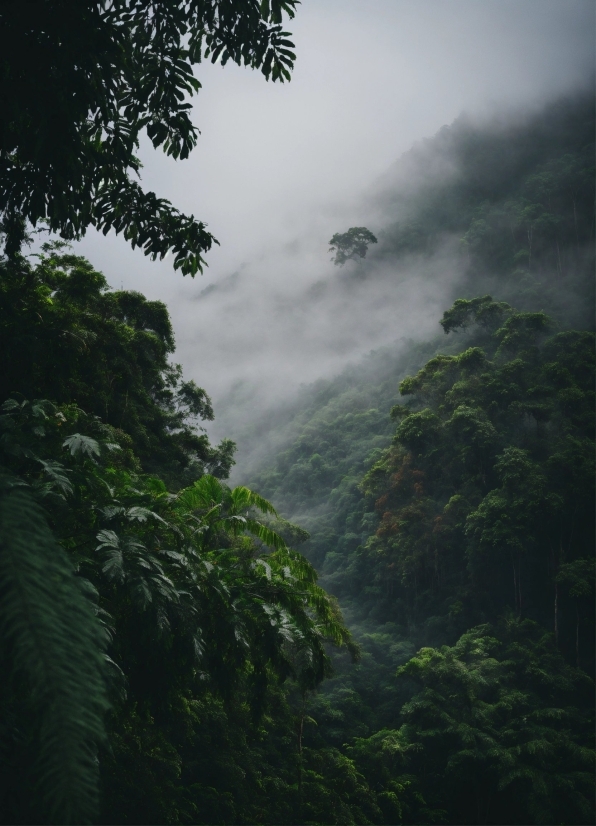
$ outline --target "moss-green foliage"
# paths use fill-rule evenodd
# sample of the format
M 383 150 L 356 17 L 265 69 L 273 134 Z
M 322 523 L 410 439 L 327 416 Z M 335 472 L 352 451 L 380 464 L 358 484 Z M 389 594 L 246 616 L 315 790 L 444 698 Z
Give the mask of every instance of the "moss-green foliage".
M 461 295 L 440 321 L 448 338 L 421 346 L 373 354 L 362 367 L 304 393 L 286 442 L 271 465 L 253 477 L 285 516 L 307 527 L 312 537 L 303 549 L 322 571 L 322 583 L 336 594 L 362 647 L 362 659 L 355 667 L 336 656 L 336 673 L 309 702 L 309 713 L 318 724 L 306 730 L 308 747 L 341 749 L 374 788 L 382 822 L 591 822 L 590 755 L 591 708 L 589 675 L 594 669 L 594 411 L 593 268 L 594 257 L 593 100 L 578 99 L 558 104 L 529 122 L 483 130 L 462 120 L 419 147 L 406 159 L 423 183 L 413 188 L 387 185 L 383 200 L 400 221 L 378 233 L 379 243 L 360 270 L 370 278 L 392 263 L 405 267 L 410 256 L 432 256 L 450 236 L 460 239 Z M 413 679 L 414 665 L 405 667 L 420 646 L 430 647 L 428 676 L 443 655 L 463 677 L 478 638 L 479 672 L 486 684 L 469 713 L 480 724 L 485 703 L 495 703 L 478 732 L 452 728 L 445 709 L 428 706 L 429 688 Z M 560 692 L 545 688 L 548 674 L 556 675 Z M 536 682 L 518 665 L 526 657 Z M 439 165 L 444 177 L 423 173 Z M 502 709 L 511 709 L 511 728 Z
M 393 806 L 399 823 L 590 823 L 593 816 L 593 750 L 586 716 L 577 707 L 589 707 L 594 684 L 583 672 L 566 664 L 551 637 L 538 624 L 508 616 L 495 626 L 482 625 L 465 632 L 453 647 L 423 648 L 397 671 L 397 678 L 410 695 L 394 728 L 381 730 L 367 738 L 355 738 L 347 751 L 364 775 L 377 777 L 378 800 L 385 810 Z
M 257 516 L 261 512 L 276 517 L 271 504 L 244 486 L 232 489 L 207 474 L 173 495 L 158 478 L 136 473 L 134 457 L 117 443 L 118 432 L 75 407 L 8 400 L 1 423 L 6 464 L 43 501 L 56 538 L 97 593 L 99 617 L 110 639 L 108 668 L 113 708 L 109 720 L 110 747 L 102 753 L 103 819 L 109 822 L 252 822 L 255 810 L 268 807 L 266 783 L 281 783 L 280 800 L 289 793 L 285 822 L 294 822 L 298 798 L 292 787 L 298 775 L 293 713 L 280 689 L 285 679 L 292 679 L 299 693 L 314 689 L 330 671 L 325 642 L 347 647 L 357 656 L 334 601 L 317 585 L 315 569 Z M 75 613 L 76 599 L 62 609 L 83 637 L 82 651 L 58 623 L 62 601 L 55 575 L 31 592 L 37 603 L 25 613 L 31 625 L 17 639 L 44 634 L 46 657 L 61 643 L 64 668 L 78 669 L 78 681 L 71 686 L 69 673 L 56 674 L 57 689 L 47 677 L 43 692 L 64 690 L 63 682 L 81 703 L 95 703 L 89 676 L 79 662 L 86 647 L 91 668 L 98 646 Z M 56 752 L 59 744 L 81 774 L 86 764 L 76 750 L 77 740 L 65 725 L 64 743 L 42 730 L 40 761 L 48 759 L 43 749 L 52 749 L 55 762 L 52 793 L 59 797 L 61 786 L 69 782 L 68 763 Z M 4 817 L 8 823 L 23 817 L 21 780 L 13 778 L 14 788 L 5 791 Z M 290 728 L 280 760 L 286 774 L 261 744 L 269 737 L 280 737 L 279 726 Z M 27 706 L 61 721 L 58 700 L 32 694 Z M 5 608 L 10 621 L 17 609 L 25 610 L 19 588 L 8 588 L 20 569 L 13 564 L 4 578 L 13 603 Z M 17 729 L 27 728 L 17 698 L 9 691 L 4 701 Z M 97 742 L 97 732 L 83 722 L 69 693 L 72 725 Z M 74 816 L 60 799 L 58 819 L 78 819 L 88 810 L 74 808 Z M 22 746 L 21 763 L 36 756 L 36 740 Z M 36 509 L 30 505 L 30 532 L 35 528 Z M 26 550 L 33 543 L 28 533 L 20 543 Z M 45 821 L 49 811 L 41 806 L 36 817 Z M 38 568 L 39 548 L 29 551 Z M 260 794 L 252 794 L 252 783 L 264 786 Z M 197 765 L 197 748 L 205 753 Z M 247 780 L 237 764 L 246 765 Z M 9 515 L 21 512 L 10 504 Z M 9 626 L 8 643 L 16 636 Z M 50 543 L 57 543 L 46 527 Z M 51 592 L 40 592 L 52 582 Z
M 105 395 L 107 381 L 88 354 L 73 353 L 71 386 L 61 384 L 59 371 L 41 387 L 68 403 L 8 397 L 0 415 L 0 449 L 7 480 L 0 504 L 2 555 L 2 666 L 9 677 L 2 689 L 3 822 L 80 822 L 97 818 L 97 749 L 101 776 L 100 821 L 113 823 L 254 822 L 265 820 L 294 823 L 308 807 L 325 821 L 330 810 L 347 811 L 359 805 L 339 781 L 337 792 L 326 789 L 326 759 L 299 755 L 300 700 L 330 673 L 329 645 L 344 647 L 358 657 L 335 601 L 320 588 L 312 565 L 288 545 L 281 535 L 304 538 L 305 532 L 280 519 L 267 499 L 243 485 L 232 489 L 214 475 L 204 473 L 182 488 L 184 473 L 178 474 L 178 490 L 171 492 L 161 478 L 147 473 L 135 450 L 142 440 L 137 415 L 146 399 L 172 473 L 170 430 L 177 422 L 195 438 L 181 411 L 173 411 L 168 396 L 158 404 L 149 393 L 169 371 L 158 335 L 142 328 L 136 346 L 143 355 L 125 375 L 132 391 L 116 428 L 76 404 L 93 398 L 92 380 Z M 45 326 L 98 342 L 94 354 L 100 364 L 114 337 L 112 353 L 124 355 L 135 334 L 112 307 L 108 332 L 101 330 L 101 300 L 112 301 L 101 278 L 81 259 L 61 259 L 61 266 L 72 267 L 81 292 L 100 306 L 62 304 L 52 295 Z M 15 266 L 30 279 L 29 292 L 23 287 L 20 309 L 26 321 L 45 292 L 38 272 L 21 260 L 5 264 L 8 291 Z M 13 341 L 13 353 L 24 370 L 37 371 L 29 350 L 19 352 Z M 341 755 L 329 762 L 340 774 L 353 772 L 352 763 Z M 10 342 L 13 307 L 4 304 L 6 340 Z M 165 339 L 170 322 L 163 306 L 156 307 Z M 106 742 L 102 739 L 106 694 L 110 702 Z M 82 584 L 95 597 L 96 607 L 81 595 Z M 288 700 L 285 682 L 294 686 L 296 698 Z M 135 305 L 141 312 L 146 299 L 133 295 Z M 37 347 L 38 333 L 22 326 Z M 41 260 L 54 276 L 56 261 Z M 68 288 L 72 273 L 58 272 Z M 6 373 L 19 377 L 12 364 Z
M 590 332 L 554 332 L 552 324 L 544 314 L 516 313 L 509 309 L 502 325 L 486 340 L 483 327 L 479 332 L 487 347 L 470 347 L 458 355 L 435 357 L 418 374 L 401 382 L 400 389 L 412 405 L 397 427 L 393 445 L 365 478 L 364 487 L 375 498 L 381 524 L 362 552 L 366 581 L 376 588 L 392 619 L 406 624 L 431 615 L 444 615 L 446 623 L 470 623 L 495 616 L 505 604 L 554 628 L 555 578 L 561 565 L 590 557 L 593 519 L 593 379 L 594 341 Z M 568 596 L 560 595 L 556 616 L 560 643 L 574 651 L 576 639 L 576 617 Z M 591 632 L 586 628 L 585 655 L 591 663 Z
M 426 802 L 447 809 L 450 819 L 462 823 L 521 822 L 552 823 L 589 823 L 593 817 L 593 771 L 594 755 L 591 733 L 586 729 L 587 715 L 579 713 L 578 707 L 589 708 L 594 683 L 581 671 L 567 665 L 551 638 L 538 624 L 509 616 L 494 627 L 482 625 L 464 633 L 454 647 L 424 648 L 397 672 L 398 678 L 413 680 L 417 690 L 402 710 L 403 723 L 398 733 L 404 766 L 415 776 Z
M 208 397 L 169 362 L 174 340 L 166 308 L 138 294 L 108 291 L 103 277 L 84 260 L 48 246 L 35 265 L 17 256 L 1 262 L 0 463 L 5 470 L 0 498 L 0 664 L 7 675 L 1 690 L 2 823 L 95 820 L 104 823 L 202 824 L 591 823 L 594 617 L 594 343 L 587 319 L 593 219 L 590 169 L 593 105 L 576 99 L 522 125 L 483 131 L 461 121 L 409 158 L 421 168 L 439 154 L 447 173 L 408 192 L 383 196 L 396 215 L 367 259 L 370 275 L 415 255 L 433 255 L 447 236 L 458 236 L 466 285 L 441 322 L 448 339 L 385 348 L 335 379 L 305 390 L 275 461 L 247 485 L 225 485 L 234 447 L 228 441 L 214 449 L 195 424 L 213 415 Z M 341 616 L 340 603 L 360 645 L 355 644 Z
M 337 748 L 353 760 L 357 770 L 376 791 L 374 822 L 535 823 L 590 823 L 592 818 L 593 751 L 591 709 L 594 636 L 593 627 L 593 404 L 594 344 L 590 332 L 558 331 L 544 314 L 521 313 L 487 298 L 461 303 L 444 315 L 451 320 L 471 305 L 466 346 L 460 354 L 436 356 L 402 385 L 403 402 L 392 411 L 398 423 L 394 443 L 370 469 L 351 503 L 329 496 L 329 508 L 310 513 L 311 532 L 320 532 L 317 549 L 331 575 L 325 579 L 339 594 L 364 651 L 357 667 L 336 659 L 336 674 L 309 703 L 309 713 L 317 723 L 306 730 L 309 748 Z M 288 456 L 296 455 L 304 441 L 278 460 L 286 475 L 278 492 L 308 501 L 292 479 Z M 322 424 L 318 416 L 333 408 L 328 403 L 302 432 L 311 440 L 340 430 Z M 417 692 L 418 661 L 438 676 Z M 417 646 L 457 641 L 455 648 L 428 650 L 408 662 Z M 345 533 L 330 541 L 327 529 L 335 505 L 336 531 L 344 519 Z M 460 663 L 471 669 L 470 705 L 457 706 L 469 679 Z M 497 627 L 465 628 L 504 614 L 510 618 Z M 352 523 L 360 526 L 365 540 L 350 537 Z
M 233 461 L 234 444 L 228 440 L 213 449 L 204 433 L 197 432 L 196 422 L 214 417 L 209 396 L 192 382 L 183 381 L 180 367 L 169 360 L 174 350 L 174 337 L 166 306 L 157 301 L 149 301 L 139 293 L 109 290 L 105 278 L 83 258 L 62 252 L 60 244 L 48 245 L 36 265 L 23 258 L 0 263 L 0 293 L 3 310 L 0 319 L 0 344 L 4 360 L 0 381 L 0 397 L 4 399 L 16 393 L 26 398 L 47 398 L 59 403 L 74 403 L 127 434 L 144 469 L 162 474 L 172 486 L 187 482 L 207 471 L 226 478 Z
M 324 564 L 336 571 L 329 581 L 347 607 L 365 652 L 355 671 L 337 662 L 339 673 L 311 703 L 310 712 L 319 725 L 308 737 L 309 745 L 340 747 L 354 737 L 348 753 L 369 782 L 377 781 L 377 805 L 407 822 L 591 822 L 591 702 L 594 641 L 594 411 L 594 337 L 590 332 L 562 331 L 543 313 L 520 313 L 487 297 L 457 302 L 443 317 L 452 331 L 468 325 L 465 349 L 458 354 L 436 356 L 399 385 L 405 403 L 392 409 L 397 425 L 393 442 L 363 477 L 357 520 L 364 526 L 366 514 L 379 520 L 364 541 L 332 545 Z M 410 678 L 446 660 L 454 674 L 436 671 L 451 699 L 457 698 L 464 688 L 448 685 L 452 678 L 467 680 L 458 662 L 476 650 L 482 656 L 469 679 L 484 687 L 465 719 L 439 706 L 434 684 L 418 693 Z M 408 662 L 417 645 L 456 643 L 453 654 L 426 648 Z M 500 628 L 465 630 L 482 622 L 498 623 L 502 616 L 510 617 Z M 489 643 L 504 663 L 498 667 L 485 651 Z M 353 510 L 344 520 L 348 539 Z M 397 665 L 402 681 L 391 679 Z M 472 782 L 476 798 L 467 793 Z
M 224 65 L 229 62 L 260 70 L 267 80 L 289 82 L 295 59 L 294 46 L 284 28 L 285 16 L 293 18 L 298 0 L 267 0 L 256 2 L 207 0 L 196 4 L 161 0 L 82 4 L 77 0 L 63 0 L 59 5 L 39 3 L 34 14 L 22 3 L 4 4 L 0 8 L 1 95 L 3 102 L 3 129 L 0 138 L 0 216 L 6 232 L 6 253 L 13 256 L 21 248 L 25 220 L 34 225 L 42 220 L 66 239 L 80 238 L 91 225 L 106 234 L 113 231 L 154 259 L 173 252 L 173 268 L 194 276 L 204 265 L 203 255 L 216 242 L 204 223 L 181 213 L 168 201 L 142 189 L 137 178 L 141 165 L 137 153 L 143 133 L 151 144 L 176 159 L 186 159 L 198 140 L 198 130 L 191 120 L 189 98 L 202 87 L 192 71 L 204 58 Z
M 3 676 L 0 703 L 2 714 L 1 784 L 0 789 L 4 823 L 16 814 L 19 821 L 36 822 L 49 816 L 56 823 L 88 823 L 96 815 L 98 801 L 97 745 L 105 739 L 103 717 L 107 704 L 102 652 L 105 645 L 101 627 L 94 616 L 93 605 L 84 592 L 85 581 L 76 578 L 68 557 L 51 532 L 42 509 L 22 479 L 3 472 L 0 481 L 0 652 Z M 30 764 L 32 742 L 35 760 Z

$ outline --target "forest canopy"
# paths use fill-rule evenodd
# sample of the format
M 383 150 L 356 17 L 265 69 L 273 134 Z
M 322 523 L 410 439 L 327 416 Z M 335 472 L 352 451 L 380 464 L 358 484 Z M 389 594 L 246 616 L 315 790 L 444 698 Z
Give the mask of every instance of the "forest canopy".
M 310 749 L 340 748 L 367 781 L 383 814 L 368 817 L 375 823 L 589 823 L 593 819 L 594 575 L 594 100 L 587 96 L 557 102 L 523 123 L 480 128 L 462 118 L 407 154 L 379 197 L 393 221 L 381 230 L 366 260 L 351 264 L 372 290 L 380 273 L 440 257 L 446 237 L 458 241 L 456 265 L 464 275 L 451 306 L 445 308 L 435 340 L 386 346 L 335 378 L 312 386 L 291 409 L 292 422 L 272 420 L 280 435 L 275 454 L 254 470 L 250 481 L 275 502 L 283 514 L 311 532 L 303 551 L 321 572 L 321 583 L 338 598 L 363 654 L 356 668 L 336 657 L 336 673 L 310 701 L 310 714 L 318 723 L 307 734 Z M 439 179 L 424 174 L 438 160 L 458 173 Z
M 204 735 L 204 711 L 223 720 L 239 711 L 249 731 L 256 730 L 289 677 L 302 693 L 313 689 L 331 671 L 326 642 L 357 653 L 335 602 L 317 585 L 315 570 L 281 535 L 300 538 L 300 531 L 280 520 L 269 501 L 242 485 L 232 489 L 215 476 L 226 477 L 234 448 L 230 442 L 212 449 L 205 435 L 195 433 L 190 416 L 212 417 L 208 396 L 164 359 L 174 346 L 166 307 L 134 293 L 109 292 L 102 277 L 83 259 L 50 248 L 35 267 L 22 258 L 4 260 L 1 330 L 10 352 L 12 371 L 4 374 L 0 422 L 3 477 L 0 500 L 0 535 L 3 578 L 0 612 L 4 680 L 2 692 L 2 822 L 90 822 L 99 818 L 108 822 L 174 822 L 181 806 L 192 821 L 192 812 L 207 812 L 201 771 L 174 794 L 168 782 L 142 779 L 155 759 L 173 767 Z M 101 750 L 102 796 L 99 803 L 96 747 Z M 147 738 L 157 741 L 146 753 L 134 746 Z M 129 763 L 132 774 L 122 787 L 122 768 Z M 172 724 L 180 730 L 173 738 L 165 733 Z
M 107 234 L 111 229 L 154 259 L 173 252 L 173 267 L 193 276 L 205 265 L 203 256 L 216 241 L 203 222 L 179 212 L 170 202 L 142 189 L 137 180 L 141 167 L 137 154 L 141 135 L 174 159 L 185 159 L 197 144 L 199 129 L 192 123 L 190 98 L 202 88 L 193 68 L 203 60 L 232 62 L 260 70 L 268 81 L 289 81 L 295 58 L 288 32 L 283 30 L 283 18 L 293 18 L 297 0 L 226 0 L 176 1 L 166 0 L 7 0 L 0 5 L 0 87 L 3 104 L 0 116 L 0 207 L 8 255 L 18 251 L 24 239 L 26 222 L 35 226 L 41 221 L 65 239 L 79 239 L 90 225 Z
M 564 100 L 512 128 L 479 128 L 460 119 L 406 159 L 423 169 L 434 152 L 451 161 L 457 175 L 401 191 L 397 186 L 378 195 L 388 222 L 376 234 L 357 226 L 330 239 L 336 261 L 373 286 L 376 275 L 433 258 L 447 236 L 457 240 L 458 293 L 447 302 L 434 339 L 387 346 L 335 378 L 302 389 L 298 401 L 265 419 L 277 451 L 238 484 L 229 482 L 236 447 L 229 438 L 212 445 L 203 425 L 215 416 L 211 397 L 176 365 L 174 332 L 167 307 L 137 292 L 111 289 L 102 273 L 58 239 L 26 258 L 21 245 L 25 223 L 44 220 L 65 238 L 77 238 L 88 226 L 113 227 L 152 256 L 173 249 L 182 272 L 197 272 L 212 238 L 203 226 L 131 183 L 141 131 L 173 157 L 185 157 L 197 141 L 186 98 L 198 89 L 191 67 L 204 58 L 246 64 L 274 80 L 288 80 L 294 57 L 282 26 L 296 2 L 39 3 L 5 3 L 0 11 L 5 83 L 29 95 L 29 109 L 10 97 L 3 121 L 0 180 L 6 250 L 0 261 L 0 662 L 0 822 L 136 824 L 589 824 L 594 822 L 594 252 L 593 99 Z M 52 127 L 60 141 L 38 141 Z M 246 439 L 263 437 L 261 421 Z

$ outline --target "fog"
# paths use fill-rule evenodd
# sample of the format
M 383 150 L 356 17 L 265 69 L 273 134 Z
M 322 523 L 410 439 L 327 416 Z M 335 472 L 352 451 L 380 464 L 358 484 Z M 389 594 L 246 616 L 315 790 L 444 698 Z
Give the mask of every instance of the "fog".
M 202 133 L 191 159 L 178 163 L 142 146 L 143 185 L 206 222 L 221 244 L 208 254 L 209 269 L 193 280 L 173 271 L 170 261 L 151 262 L 120 239 L 91 232 L 76 247 L 104 272 L 113 288 L 135 289 L 168 303 L 177 338 L 176 360 L 213 398 L 217 422 L 210 429 L 214 436 L 238 436 L 247 417 L 257 417 L 264 407 L 299 392 L 300 385 L 334 373 L 372 349 L 402 338 L 424 338 L 436 332 L 438 318 L 456 292 L 460 274 L 456 239 L 447 237 L 432 260 L 406 259 L 396 271 L 372 257 L 368 269 L 351 263 L 340 269 L 333 266 L 327 246 L 330 236 L 360 224 L 377 233 L 389 219 L 375 200 L 397 158 L 419 140 L 431 136 L 462 113 L 481 121 L 499 116 L 515 118 L 585 84 L 594 72 L 594 3 L 585 0 L 305 0 L 289 27 L 297 47 L 298 63 L 291 84 L 270 84 L 258 73 L 232 66 L 202 65 L 196 73 L 204 86 L 194 103 L 194 119 Z M 425 175 L 458 174 L 437 162 Z M 411 176 L 402 185 L 416 185 Z

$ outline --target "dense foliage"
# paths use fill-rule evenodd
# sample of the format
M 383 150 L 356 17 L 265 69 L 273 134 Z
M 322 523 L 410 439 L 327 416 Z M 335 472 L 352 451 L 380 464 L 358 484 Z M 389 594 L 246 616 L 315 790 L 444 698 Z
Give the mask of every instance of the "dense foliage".
M 106 822 L 251 821 L 269 802 L 268 784 L 285 782 L 278 796 L 290 822 L 308 794 L 298 789 L 303 764 L 293 720 L 298 713 L 285 696 L 284 682 L 290 680 L 298 699 L 329 675 L 330 661 L 324 644 L 345 645 L 357 656 L 336 604 L 317 584 L 314 568 L 288 544 L 305 533 L 278 519 L 271 504 L 244 486 L 231 489 L 207 470 L 226 476 L 234 445 L 211 448 L 205 434 L 196 434 L 188 415 L 212 416 L 208 397 L 166 361 L 174 343 L 166 308 L 135 293 L 110 293 L 102 276 L 82 259 L 49 248 L 36 266 L 21 258 L 3 261 L 2 335 L 10 358 L 2 375 L 5 400 L 0 418 L 3 477 L 1 499 L 3 669 L 6 676 L 2 696 L 2 822 L 80 822 L 97 818 L 97 747 L 101 747 L 101 819 Z M 281 762 L 261 746 L 272 724 L 268 715 L 278 705 L 282 713 L 273 726 L 285 745 Z M 216 743 L 197 764 L 201 743 L 215 739 Z M 246 764 L 247 782 L 238 783 L 238 762 Z M 53 400 L 26 398 L 37 390 Z M 109 701 L 106 742 L 102 720 Z M 169 490 L 155 469 L 173 482 Z
M 190 0 L 26 0 L 4 0 L 0 7 L 0 81 L 3 105 L 0 115 L 0 211 L 7 234 L 7 253 L 15 253 L 23 239 L 23 221 L 36 225 L 41 219 L 67 239 L 79 238 L 92 225 L 106 234 L 112 229 L 155 259 L 173 251 L 175 268 L 193 275 L 204 266 L 203 255 L 216 241 L 204 223 L 175 209 L 170 202 L 142 189 L 135 179 L 142 166 L 136 154 L 143 133 L 153 145 L 176 159 L 184 159 L 195 146 L 199 132 L 191 120 L 189 98 L 202 87 L 192 70 L 203 59 L 230 61 L 261 70 L 267 80 L 289 80 L 295 56 L 282 24 L 284 15 L 293 18 L 297 0 Z
M 369 472 L 363 484 L 375 495 L 380 524 L 366 551 L 376 558 L 377 575 L 400 623 L 415 622 L 418 609 L 426 617 L 440 606 L 468 627 L 473 621 L 498 614 L 503 605 L 510 605 L 517 614 L 531 615 L 553 629 L 559 642 L 575 652 L 579 664 L 579 612 L 561 604 L 560 572 L 573 565 L 578 575 L 590 558 L 593 526 L 593 409 L 594 335 L 569 331 L 552 334 L 552 322 L 543 313 L 517 313 L 487 297 L 474 301 L 459 300 L 443 321 L 445 327 L 466 323 L 466 311 L 482 323 L 479 339 L 486 339 L 485 347 L 469 347 L 456 356 L 437 356 L 400 385 L 401 394 L 415 398 L 413 407 L 395 406 L 392 414 L 401 420 L 391 449 Z M 585 653 L 591 659 L 593 637 L 589 632 Z M 360 576 L 370 569 L 362 558 Z M 560 612 L 567 618 L 560 628 Z
M 0 603 L 0 763 L 0 820 L 4 823 L 56 822 L 254 824 L 593 823 L 594 517 L 594 339 L 591 313 L 594 227 L 592 162 L 593 104 L 580 100 L 561 104 L 524 125 L 483 131 L 461 121 L 406 159 L 420 185 L 382 194 L 394 217 L 365 261 L 358 244 L 375 240 L 365 227 L 334 237 L 348 275 L 374 279 L 379 267 L 437 253 L 446 238 L 460 242 L 457 263 L 465 272 L 464 289 L 443 316 L 441 337 L 426 343 L 397 343 L 303 392 L 300 400 L 261 421 L 246 438 L 264 439 L 266 429 L 285 429 L 286 443 L 248 486 L 225 484 L 233 463 L 234 443 L 212 446 L 199 423 L 214 416 L 209 397 L 171 362 L 175 341 L 166 307 L 137 293 L 111 290 L 91 264 L 54 242 L 33 259 L 12 254 L 0 262 Z M 453 173 L 426 180 L 418 173 L 438 157 Z
M 289 517 L 308 528 L 311 537 L 304 550 L 322 572 L 322 583 L 337 595 L 363 648 L 361 664 L 353 667 L 336 657 L 336 674 L 310 702 L 310 713 L 319 725 L 309 733 L 309 745 L 340 747 L 375 788 L 385 822 L 517 823 L 590 822 L 593 783 L 592 720 L 594 652 L 594 413 L 593 269 L 594 263 L 593 100 L 579 99 L 559 103 L 529 122 L 481 130 L 462 119 L 404 157 L 382 197 L 399 220 L 378 233 L 379 243 L 365 263 L 352 264 L 353 273 L 373 284 L 377 267 L 436 255 L 455 233 L 459 240 L 458 266 L 465 272 L 464 299 L 456 300 L 441 322 L 447 336 L 422 345 L 386 347 L 332 381 L 319 383 L 296 404 L 285 442 L 270 465 L 253 474 L 254 483 Z M 448 705 L 467 690 L 469 699 L 461 709 Z
M 329 251 L 336 253 L 332 259 L 336 266 L 342 266 L 349 260 L 358 260 L 358 258 L 365 258 L 369 244 L 378 242 L 373 233 L 365 227 L 353 227 L 344 233 L 336 233 L 329 241 L 330 247 Z
M 365 649 L 362 665 L 335 678 L 310 707 L 320 727 L 312 743 L 341 745 L 350 737 L 355 738 L 348 752 L 370 783 L 376 783 L 386 822 L 525 823 L 590 823 L 593 781 L 592 716 L 594 653 L 594 337 L 590 332 L 562 331 L 543 313 L 520 313 L 487 297 L 457 301 L 441 322 L 447 331 L 468 326 L 465 349 L 455 355 L 437 355 L 399 386 L 409 405 L 396 404 L 391 415 L 400 421 L 391 445 L 376 462 L 377 448 L 367 457 L 372 466 L 357 489 L 357 480 L 344 475 L 330 497 L 329 512 L 337 505 L 333 523 L 323 509 L 311 515 L 311 551 L 323 565 L 325 583 L 340 596 Z M 342 468 L 336 453 L 344 432 L 375 421 L 375 411 L 324 420 L 311 419 L 299 443 L 279 460 L 294 458 L 289 486 L 310 463 L 313 486 L 326 461 Z M 413 652 L 413 645 L 431 645 L 397 670 L 401 680 L 391 680 L 391 672 Z M 346 510 L 344 534 L 330 540 L 330 530 L 338 531 Z M 262 481 L 275 484 L 276 476 L 269 474 Z M 322 452 L 304 456 L 314 445 Z
M 190 481 L 207 471 L 225 478 L 233 461 L 233 443 L 225 440 L 217 449 L 210 446 L 206 436 L 196 430 L 196 421 L 214 418 L 209 396 L 192 382 L 183 381 L 180 367 L 167 360 L 174 349 L 174 336 L 165 304 L 148 301 L 140 293 L 109 291 L 104 276 L 79 257 L 64 253 L 59 244 L 48 245 L 35 266 L 23 257 L 0 265 L 0 293 L 4 310 L 0 319 L 0 345 L 6 358 L 0 380 L 0 395 L 4 398 L 16 394 L 26 398 L 47 398 L 61 404 L 74 403 L 126 434 L 144 469 L 158 472 L 172 484 Z

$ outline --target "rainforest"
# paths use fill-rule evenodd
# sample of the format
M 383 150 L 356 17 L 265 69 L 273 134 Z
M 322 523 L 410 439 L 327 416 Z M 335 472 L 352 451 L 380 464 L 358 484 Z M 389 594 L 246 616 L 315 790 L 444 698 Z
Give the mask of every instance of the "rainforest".
M 116 234 L 154 260 L 172 253 L 176 279 L 201 273 L 216 239 L 204 224 L 138 184 L 140 132 L 174 159 L 184 160 L 198 139 L 185 99 L 200 88 L 191 68 L 203 60 L 248 66 L 272 81 L 287 82 L 294 67 L 294 45 L 284 28 L 298 12 L 296 2 L 36 2 L 31 17 L 20 3 L 4 3 L 0 15 L 5 106 L 0 131 L 0 574 L 0 823 L 9 824 L 589 824 L 594 822 L 595 567 L 594 562 L 594 376 L 595 109 L 593 87 L 554 97 L 525 113 L 479 119 L 461 115 L 404 153 L 360 201 L 358 226 L 337 226 L 322 254 L 331 276 L 304 289 L 295 305 L 311 316 L 321 307 L 357 306 L 375 328 L 377 306 L 386 313 L 379 342 L 312 381 L 294 381 L 294 392 L 253 396 L 235 388 L 218 404 L 177 361 L 174 325 L 166 303 L 133 289 L 117 289 L 77 245 L 87 228 Z M 220 298 L 243 288 L 242 273 L 205 288 L 199 298 L 221 328 L 218 343 L 233 335 Z M 437 311 L 419 336 L 396 323 L 406 283 Z

